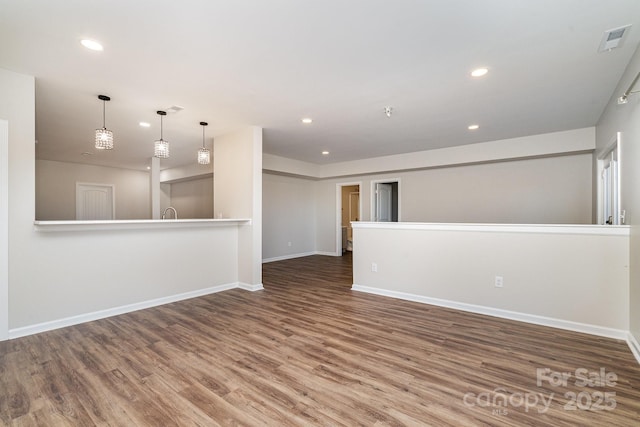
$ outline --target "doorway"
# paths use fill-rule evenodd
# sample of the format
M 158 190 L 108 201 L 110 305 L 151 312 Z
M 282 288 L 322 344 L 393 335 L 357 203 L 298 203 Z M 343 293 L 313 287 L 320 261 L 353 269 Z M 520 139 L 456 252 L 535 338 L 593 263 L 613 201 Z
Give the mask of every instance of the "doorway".
M 598 158 L 598 224 L 620 225 L 625 223 L 625 212 L 621 207 L 620 168 L 620 133 L 618 133 L 614 141 Z
M 350 183 L 343 183 L 337 184 L 336 193 L 336 255 L 341 256 L 351 251 L 353 247 L 353 232 L 351 222 L 356 221 L 360 221 L 362 217 L 362 208 L 360 198 L 361 182 L 354 182 Z
M 372 181 L 372 209 L 371 216 L 375 222 L 396 222 L 400 221 L 400 179 L 386 179 L 380 180 Z

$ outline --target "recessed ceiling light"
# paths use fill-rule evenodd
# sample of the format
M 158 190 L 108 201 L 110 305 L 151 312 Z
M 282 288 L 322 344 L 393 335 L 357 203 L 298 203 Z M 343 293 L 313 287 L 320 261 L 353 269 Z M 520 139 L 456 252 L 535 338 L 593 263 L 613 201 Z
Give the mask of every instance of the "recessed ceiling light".
M 486 68 L 477 68 L 471 72 L 471 76 L 476 77 L 481 77 L 487 74 L 489 70 Z
M 310 118 L 305 118 L 301 119 L 302 123 L 307 124 L 313 123 L 311 122 L 314 121 Z
M 146 122 L 139 122 L 139 126 L 143 127 L 148 128 L 151 126 L 150 123 Z
M 468 128 L 470 130 L 475 130 L 479 128 L 479 125 L 475 124 L 471 125 L 469 125 Z
M 103 51 L 104 49 L 101 43 L 98 42 L 94 40 L 87 39 L 83 39 L 82 41 L 81 39 L 81 44 L 88 49 L 96 51 Z
M 149 166 L 147 166 L 146 169 L 149 170 L 152 168 Z
M 328 155 L 331 153 L 328 151 L 322 151 L 322 155 Z

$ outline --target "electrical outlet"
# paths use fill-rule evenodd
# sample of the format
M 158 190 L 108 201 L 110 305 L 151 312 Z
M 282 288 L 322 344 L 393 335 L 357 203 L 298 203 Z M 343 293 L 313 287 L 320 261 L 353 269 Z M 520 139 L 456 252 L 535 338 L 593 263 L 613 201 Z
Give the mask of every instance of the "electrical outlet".
M 372 263 L 371 266 L 371 271 L 376 273 L 378 268 L 377 263 Z
M 502 288 L 504 284 L 504 280 L 502 276 L 495 276 L 495 287 L 500 288 Z

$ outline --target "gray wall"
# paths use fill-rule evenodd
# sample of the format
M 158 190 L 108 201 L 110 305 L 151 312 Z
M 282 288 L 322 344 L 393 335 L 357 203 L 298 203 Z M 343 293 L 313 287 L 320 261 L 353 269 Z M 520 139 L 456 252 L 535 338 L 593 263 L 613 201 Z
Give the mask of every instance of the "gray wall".
M 591 190 L 592 156 L 588 154 L 445 168 L 403 174 L 400 189 L 402 221 L 421 222 L 557 224 L 590 224 L 592 197 Z
M 115 185 L 116 220 L 133 219 L 151 219 L 150 190 L 150 176 L 148 172 L 83 164 L 43 160 L 36 160 L 36 220 L 75 220 L 75 187 L 77 182 Z M 161 206 L 163 210 L 170 205 L 177 209 L 180 219 L 201 218 L 213 218 L 213 177 L 209 176 L 161 185 L 163 192 Z
M 363 221 L 371 220 L 372 181 L 400 179 L 400 221 L 405 222 L 564 224 L 590 224 L 592 205 L 591 177 L 592 171 L 592 154 L 579 154 L 564 156 L 412 171 L 324 180 L 316 182 L 317 230 L 317 250 L 321 252 L 335 252 L 335 187 L 337 183 L 362 181 L 360 200 L 363 207 Z
M 115 184 L 115 199 L 116 219 L 150 219 L 150 182 L 149 173 L 141 171 L 45 160 L 36 160 L 36 220 L 75 220 L 76 208 L 76 182 L 99 184 Z
M 267 260 L 284 257 L 295 254 L 307 254 L 312 253 L 316 250 L 315 227 L 316 222 L 315 197 L 315 181 L 263 173 L 263 259 Z
M 265 174 L 264 184 L 264 246 L 265 259 L 312 251 L 327 253 L 336 253 L 336 185 L 343 183 L 361 182 L 362 221 L 370 221 L 371 215 L 372 181 L 400 179 L 400 221 L 407 222 L 567 224 L 590 224 L 592 217 L 592 154 L 577 154 L 563 156 L 491 163 L 374 175 L 356 176 L 323 180 L 318 181 Z M 297 242 L 293 249 L 285 246 L 288 241 Z M 315 239 L 308 231 L 315 226 Z M 315 214 L 308 212 L 311 206 L 315 206 Z
M 206 177 L 204 178 L 187 180 L 170 184 L 170 205 L 177 209 L 179 219 L 208 218 L 214 218 L 213 195 L 213 177 Z

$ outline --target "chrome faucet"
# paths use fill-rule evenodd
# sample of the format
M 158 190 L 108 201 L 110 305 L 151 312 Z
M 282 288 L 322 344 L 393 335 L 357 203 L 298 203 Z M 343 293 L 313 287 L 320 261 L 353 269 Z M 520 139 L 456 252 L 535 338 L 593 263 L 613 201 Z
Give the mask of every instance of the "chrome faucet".
M 167 211 L 172 210 L 174 214 L 174 219 L 178 220 L 178 217 L 176 209 L 173 207 L 169 207 L 165 209 L 162 215 L 162 219 L 164 220 L 166 216 Z

